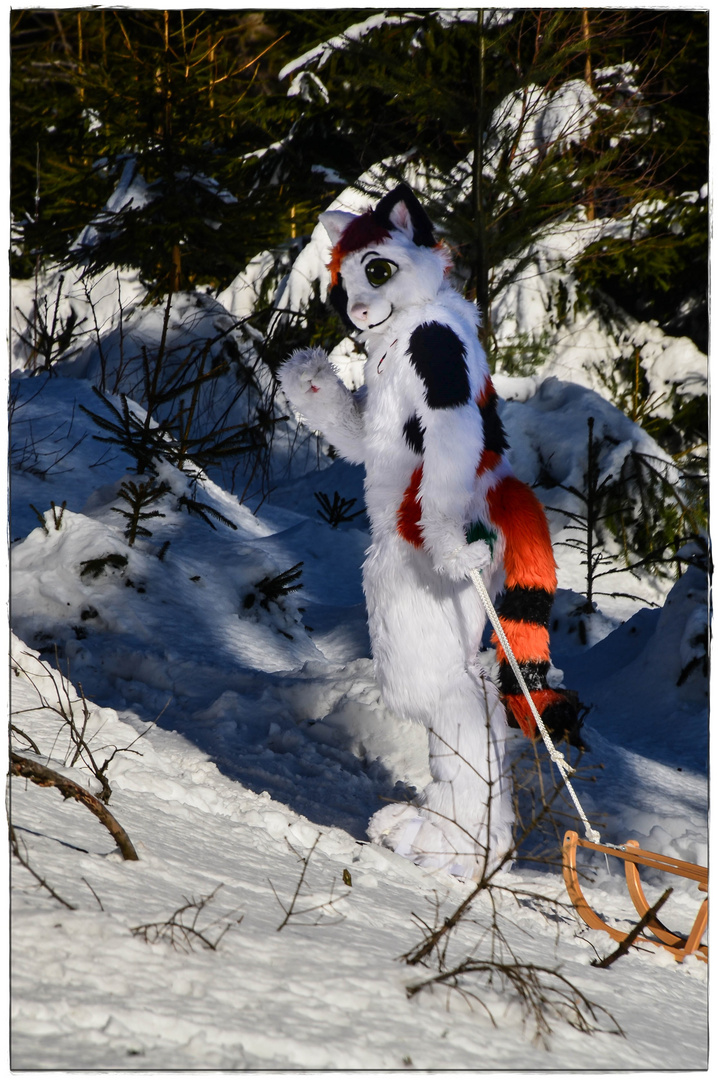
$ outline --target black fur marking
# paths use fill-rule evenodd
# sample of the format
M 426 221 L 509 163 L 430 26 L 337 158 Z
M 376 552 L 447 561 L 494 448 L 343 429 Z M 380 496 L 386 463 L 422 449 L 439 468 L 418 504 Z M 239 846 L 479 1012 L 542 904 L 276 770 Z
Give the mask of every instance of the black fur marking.
M 417 414 L 415 412 L 410 419 L 404 424 L 403 433 L 407 443 L 412 450 L 418 455 L 422 455 L 424 448 L 424 430 L 419 421 Z
M 583 717 L 577 693 L 570 691 L 562 691 L 562 700 L 548 706 L 543 712 L 541 717 L 549 733 L 556 742 L 564 736 L 568 739 L 569 744 L 582 750 L 587 750 L 588 746 L 582 738 L 581 731 L 583 724 Z
M 425 323 L 412 333 L 409 344 L 409 358 L 426 387 L 426 401 L 429 407 L 435 409 L 456 407 L 464 404 L 470 400 L 470 390 L 468 372 L 465 360 L 466 350 L 460 339 L 450 328 L 439 323 Z
M 502 454 L 507 450 L 509 445 L 497 409 L 497 396 L 494 391 L 480 410 L 484 431 L 484 450 Z
M 352 330 L 356 330 L 355 326 L 349 318 L 347 313 L 348 303 L 348 297 L 342 281 L 341 274 L 337 275 L 337 283 L 329 290 L 329 300 L 332 305 L 341 318 L 346 327 Z
M 391 224 L 390 216 L 391 212 L 398 203 L 404 202 L 408 209 L 413 228 L 413 241 L 416 245 L 433 247 L 436 243 L 431 222 L 423 208 L 414 194 L 406 184 L 402 183 L 382 198 L 373 211 L 373 216 L 380 225 L 390 230 L 395 227 Z
M 548 628 L 553 599 L 553 594 L 542 589 L 529 587 L 515 586 L 506 589 L 498 607 L 501 616 L 512 620 L 536 624 L 544 628 Z
M 535 691 L 547 688 L 546 678 L 549 668 L 549 661 L 531 661 L 518 664 L 520 670 L 529 691 Z M 500 667 L 499 683 L 502 694 L 506 695 L 523 694 L 522 690 L 511 668 L 507 662 L 501 662 Z

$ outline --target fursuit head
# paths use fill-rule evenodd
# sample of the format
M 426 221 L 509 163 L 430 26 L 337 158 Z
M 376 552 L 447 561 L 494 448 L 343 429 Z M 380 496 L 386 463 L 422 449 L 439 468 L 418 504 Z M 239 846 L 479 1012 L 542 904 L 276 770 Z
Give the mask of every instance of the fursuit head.
M 578 738 L 579 721 L 575 695 L 549 687 L 549 618 L 556 585 L 555 563 L 544 509 L 530 489 L 513 475 L 506 456 L 507 444 L 486 357 L 479 339 L 479 311 L 449 283 L 450 258 L 414 193 L 402 183 L 361 216 L 332 210 L 319 216 L 332 242 L 330 299 L 357 334 L 367 353 L 364 385 L 354 393 L 343 384 L 322 348 L 297 350 L 278 373 L 283 391 L 307 424 L 322 433 L 344 459 L 363 466 L 371 542 L 362 572 L 377 685 L 390 710 L 427 728 L 431 781 L 412 803 L 388 804 L 373 815 L 367 828 L 370 839 L 421 865 L 476 879 L 512 852 L 513 796 L 506 768 L 506 741 L 510 725 L 535 738 L 535 721 L 502 648 L 497 642 L 498 678 L 494 681 L 478 659 L 487 618 L 468 571 L 479 569 L 492 598 L 499 596 L 498 613 L 538 712 L 552 735 Z

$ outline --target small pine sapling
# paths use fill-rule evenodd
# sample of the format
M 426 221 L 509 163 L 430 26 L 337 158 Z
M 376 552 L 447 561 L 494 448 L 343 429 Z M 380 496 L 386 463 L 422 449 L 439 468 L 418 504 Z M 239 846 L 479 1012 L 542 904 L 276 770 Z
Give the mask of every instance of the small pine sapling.
M 185 495 L 181 495 L 178 500 L 178 509 L 186 509 L 188 513 L 199 517 L 214 530 L 216 531 L 216 527 L 211 519 L 217 520 L 232 530 L 236 531 L 237 527 L 234 523 L 215 508 L 206 503 L 200 502 Z
M 303 560 L 274 577 L 267 576 L 253 587 L 262 595 L 258 603 L 267 611 L 271 602 L 277 602 L 283 597 L 304 587 L 299 580 L 302 573 Z M 244 598 L 243 605 L 245 609 L 250 609 L 257 600 L 256 592 L 250 592 Z
M 630 451 L 616 471 L 600 478 L 599 453 L 604 444 L 615 445 L 615 440 L 608 435 L 602 440 L 594 438 L 594 417 L 588 417 L 587 464 L 582 492 L 572 485 L 553 484 L 577 498 L 585 506 L 583 511 L 572 511 L 558 507 L 546 507 L 569 519 L 567 530 L 578 534 L 558 543 L 581 552 L 586 570 L 586 601 L 577 609 L 576 614 L 591 614 L 594 609 L 594 598 L 599 595 L 623 596 L 651 603 L 630 593 L 597 591 L 596 582 L 601 578 L 649 566 L 657 568 L 678 562 L 675 552 L 689 537 L 684 534 L 685 527 L 698 532 L 702 525 L 698 484 L 685 472 L 680 472 L 662 459 L 634 450 Z M 622 558 L 610 555 L 596 544 L 606 534 L 611 535 L 623 548 Z
M 574 537 L 560 543 L 566 546 L 577 549 L 585 553 L 584 563 L 586 567 L 586 602 L 580 609 L 582 613 L 591 614 L 594 609 L 594 582 L 599 565 L 608 558 L 601 550 L 595 547 L 596 528 L 601 516 L 599 512 L 601 496 L 612 479 L 611 473 L 599 481 L 600 468 L 594 434 L 594 418 L 589 416 L 587 422 L 588 429 L 587 466 L 585 476 L 585 491 L 583 492 L 572 486 L 558 485 L 564 490 L 568 491 L 579 499 L 585 506 L 585 513 L 572 513 L 565 510 L 560 511 L 574 522 L 566 528 L 583 533 L 582 538 Z
M 59 313 L 62 291 L 65 278 L 60 276 L 52 310 L 47 295 L 39 299 L 36 294 L 29 318 L 20 308 L 16 309 L 26 325 L 23 331 L 18 333 L 19 340 L 28 350 L 27 369 L 48 371 L 59 358 L 66 360 L 80 352 L 79 348 L 69 348 L 86 320 L 79 319 L 77 311 L 71 306 L 67 318 L 63 319 Z
M 136 484 L 132 481 L 124 481 L 119 490 L 118 495 L 128 503 L 129 511 L 119 507 L 112 507 L 113 511 L 122 515 L 127 521 L 125 532 L 129 545 L 133 546 L 138 536 L 150 537 L 153 533 L 139 522 L 166 516 L 158 510 L 146 510 L 145 507 L 149 506 L 161 499 L 169 490 L 168 486 L 164 483 L 157 484 L 153 479 L 145 483 Z
M 167 448 L 162 430 L 138 419 L 130 409 L 127 396 L 120 394 L 121 409 L 119 409 L 96 387 L 92 387 L 93 391 L 110 413 L 110 418 L 94 412 L 81 404 L 80 408 L 103 430 L 109 435 L 93 435 L 94 440 L 117 445 L 135 461 L 137 474 L 152 471 L 154 458 L 166 452 Z
M 80 564 L 82 568 L 80 572 L 81 576 L 89 576 L 94 579 L 99 578 L 102 573 L 109 569 L 123 570 L 127 565 L 128 561 L 127 556 L 117 553 L 109 553 L 102 556 L 84 561 Z
M 61 529 L 63 516 L 67 505 L 66 500 L 64 500 L 58 512 L 55 502 L 51 500 L 51 508 L 55 530 L 58 531 Z M 50 535 L 46 524 L 44 516 L 39 511 L 33 504 L 29 504 L 36 515 L 46 535 Z
M 316 512 L 335 529 L 340 523 L 350 521 L 364 513 L 366 509 L 362 508 L 352 513 L 348 513 L 356 503 L 356 498 L 346 499 L 342 497 L 335 491 L 333 500 L 330 502 L 328 495 L 320 490 L 313 494 L 321 506 Z

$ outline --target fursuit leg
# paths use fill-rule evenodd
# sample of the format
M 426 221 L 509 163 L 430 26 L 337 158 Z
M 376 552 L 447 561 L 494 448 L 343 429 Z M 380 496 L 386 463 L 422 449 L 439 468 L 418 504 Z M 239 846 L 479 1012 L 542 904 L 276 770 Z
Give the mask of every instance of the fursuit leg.
M 422 552 L 406 560 L 406 544 L 396 560 L 383 553 L 378 572 L 370 559 L 365 567 L 365 582 L 377 679 L 387 706 L 405 718 L 423 723 L 428 733 L 431 781 L 413 804 L 391 804 L 378 811 L 369 822 L 369 838 L 424 866 L 440 868 L 459 876 L 474 877 L 497 864 L 511 847 L 513 816 L 511 787 L 505 764 L 506 716 L 497 687 L 474 661 L 486 615 L 470 582 L 458 584 L 443 580 L 429 571 L 422 581 Z M 391 590 L 380 588 L 391 569 Z

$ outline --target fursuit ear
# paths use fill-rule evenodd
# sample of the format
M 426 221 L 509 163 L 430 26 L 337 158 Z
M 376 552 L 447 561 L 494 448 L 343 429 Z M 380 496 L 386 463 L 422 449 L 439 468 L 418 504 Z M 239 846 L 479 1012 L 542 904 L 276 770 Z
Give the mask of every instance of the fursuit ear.
M 326 230 L 331 240 L 332 247 L 334 247 L 347 227 L 356 219 L 355 215 L 342 211 L 328 211 L 319 215 L 319 220 Z
M 401 231 L 418 246 L 435 246 L 436 242 L 431 221 L 411 189 L 403 182 L 382 198 L 373 212 L 374 219 L 385 228 Z

